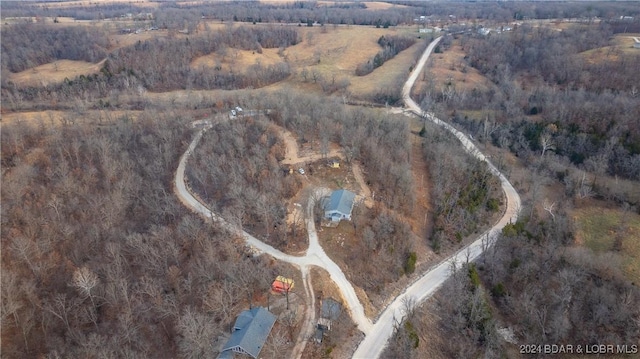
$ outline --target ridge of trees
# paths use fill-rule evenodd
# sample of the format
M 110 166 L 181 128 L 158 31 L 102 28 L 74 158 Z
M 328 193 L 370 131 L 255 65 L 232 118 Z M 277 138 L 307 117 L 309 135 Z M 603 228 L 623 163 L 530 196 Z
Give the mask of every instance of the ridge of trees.
M 387 61 L 396 56 L 397 54 L 413 45 L 417 41 L 413 38 L 396 35 L 390 35 L 386 36 L 381 36 L 377 42 L 382 48 L 373 58 L 364 63 L 357 66 L 355 73 L 358 76 L 364 76 L 372 72 L 377 68 L 383 65 Z
M 2 67 L 12 72 L 20 72 L 30 68 L 61 59 L 80 60 L 94 63 L 106 58 L 109 41 L 105 31 L 91 27 L 64 27 L 42 26 L 34 24 L 15 24 L 17 25 L 3 27 L 2 34 Z

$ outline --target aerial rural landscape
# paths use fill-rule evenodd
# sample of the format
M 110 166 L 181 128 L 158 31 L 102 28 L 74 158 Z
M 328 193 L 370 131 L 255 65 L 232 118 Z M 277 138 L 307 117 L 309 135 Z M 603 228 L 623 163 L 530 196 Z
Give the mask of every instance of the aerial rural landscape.
M 640 358 L 640 3 L 632 1 L 313 1 L 269 0 L 251 1 L 58 0 L 1 2 L 1 243 L 1 358 L 476 358 Z

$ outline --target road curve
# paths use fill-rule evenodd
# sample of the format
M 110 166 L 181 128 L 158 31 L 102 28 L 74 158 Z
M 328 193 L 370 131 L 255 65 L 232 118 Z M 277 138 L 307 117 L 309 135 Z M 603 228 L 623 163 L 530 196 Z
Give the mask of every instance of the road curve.
M 418 304 L 418 303 L 430 297 L 445 281 L 451 274 L 453 269 L 463 263 L 476 259 L 487 247 L 493 243 L 504 226 L 517 220 L 521 204 L 519 195 L 508 180 L 480 151 L 468 137 L 448 124 L 438 119 L 432 114 L 425 114 L 419 106 L 410 98 L 410 92 L 417 78 L 422 71 L 429 56 L 442 37 L 437 37 L 426 49 L 413 72 L 403 87 L 403 98 L 408 109 L 418 116 L 425 116 L 431 121 L 438 125 L 442 126 L 457 137 L 467 152 L 482 161 L 486 162 L 494 175 L 498 176 L 506 199 L 506 209 L 502 218 L 490 229 L 481 235 L 472 243 L 427 272 L 390 303 L 381 314 L 377 321 L 353 354 L 353 358 L 378 358 L 392 335 L 394 322 L 404 319 L 403 304 L 408 298 Z
M 308 202 L 306 224 L 309 240 L 309 245 L 304 256 L 295 256 L 284 253 L 263 242 L 241 229 L 231 224 L 213 212 L 190 192 L 185 183 L 185 169 L 189 158 L 197 146 L 204 133 L 211 127 L 211 123 L 194 123 L 195 126 L 202 126 L 201 130 L 197 132 L 185 153 L 181 157 L 175 176 L 175 187 L 176 195 L 185 206 L 209 220 L 215 221 L 228 230 L 241 236 L 247 245 L 251 246 L 255 251 L 267 254 L 276 259 L 296 265 L 301 269 L 305 291 L 309 295 L 314 296 L 308 277 L 309 271 L 307 266 L 315 266 L 325 269 L 340 290 L 346 305 L 350 312 L 352 318 L 362 332 L 366 334 L 371 329 L 372 323 L 366 316 L 362 305 L 358 298 L 354 288 L 340 268 L 332 259 L 328 257 L 319 243 L 314 221 L 313 210 L 316 199 L 328 194 L 328 189 L 316 189 L 315 193 Z M 295 354 L 300 356 L 301 352 L 295 349 Z M 307 320 L 314 317 L 307 315 Z

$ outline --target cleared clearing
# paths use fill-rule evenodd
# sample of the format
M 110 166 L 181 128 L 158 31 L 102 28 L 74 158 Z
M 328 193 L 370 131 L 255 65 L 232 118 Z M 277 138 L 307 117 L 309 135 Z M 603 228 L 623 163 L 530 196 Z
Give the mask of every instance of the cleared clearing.
M 611 251 L 615 251 L 614 246 L 616 236 L 622 238 L 622 246 L 621 250 L 616 252 L 622 257 L 623 270 L 628 279 L 637 283 L 640 282 L 640 232 L 640 216 L 632 210 L 625 213 L 621 210 L 617 209 L 604 208 L 599 206 L 590 206 L 574 211 L 573 216 L 577 227 L 576 240 L 578 244 L 583 245 L 597 253 L 602 253 Z
M 454 40 L 453 45 L 442 53 L 434 53 L 431 57 L 430 66 L 427 70 L 429 75 L 426 81 L 422 81 L 423 79 L 419 77 L 419 83 L 418 92 L 431 81 L 435 87 L 434 90 L 438 91 L 447 86 L 454 86 L 457 91 L 472 91 L 474 88 L 484 92 L 495 86 L 476 69 L 468 65 L 464 58 L 466 54 L 459 44 L 459 40 Z
M 64 122 L 89 122 L 94 123 L 102 120 L 109 121 L 123 117 L 128 117 L 135 120 L 144 111 L 132 111 L 116 110 L 112 111 L 96 110 L 87 110 L 83 115 L 69 111 L 53 111 L 31 112 L 20 112 L 3 114 L 1 121 L 7 123 L 23 121 L 36 124 L 40 123 L 58 125 Z
M 358 65 L 366 62 L 382 49 L 377 42 L 382 35 L 398 35 L 415 36 L 414 29 L 407 27 L 402 27 L 386 29 L 378 29 L 367 26 L 328 26 L 324 28 L 312 27 L 314 28 L 303 27 L 299 29 L 302 41 L 298 44 L 287 48 L 284 52 L 286 58 L 295 73 L 299 74 L 305 68 L 310 75 L 314 72 L 328 79 L 340 80 L 345 78 L 351 83 L 347 90 L 354 96 L 365 96 L 381 88 L 394 86 L 398 79 L 404 76 L 413 62 L 415 53 L 419 45 L 417 44 L 405 50 L 367 76 L 361 77 L 355 76 L 355 70 Z M 315 86 L 303 83 L 302 76 L 297 76 L 283 83 L 289 86 L 303 87 L 305 91 L 310 90 Z
M 93 74 L 99 72 L 105 60 L 95 64 L 90 62 L 66 60 L 57 60 L 57 61 L 38 66 L 18 73 L 13 73 L 9 75 L 9 80 L 20 86 L 45 86 L 49 84 L 62 82 L 65 78 L 72 79 L 77 76 Z
M 365 7 L 369 10 L 384 10 L 392 8 L 405 8 L 408 6 L 404 5 L 399 5 L 386 2 L 377 2 L 373 1 L 375 2 L 364 2 Z
M 214 68 L 218 66 L 223 70 L 227 71 L 231 70 L 244 69 L 259 63 L 263 66 L 267 66 L 282 62 L 282 58 L 278 54 L 278 49 L 263 49 L 261 54 L 254 51 L 231 49 L 227 49 L 224 54 L 214 53 L 196 58 L 190 65 L 192 69 L 210 68 Z
M 640 49 L 634 48 L 634 37 L 640 37 L 640 34 L 616 34 L 609 42 L 611 45 L 582 52 L 578 56 L 589 63 L 593 64 L 597 64 L 612 61 L 618 61 L 621 55 L 634 55 L 640 57 Z

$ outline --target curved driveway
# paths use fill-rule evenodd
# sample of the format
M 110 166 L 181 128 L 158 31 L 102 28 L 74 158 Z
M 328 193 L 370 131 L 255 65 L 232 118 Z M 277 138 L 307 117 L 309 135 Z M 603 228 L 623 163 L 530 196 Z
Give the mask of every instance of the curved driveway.
M 425 51 L 413 72 L 403 87 L 403 98 L 407 107 L 417 116 L 425 116 L 431 121 L 445 128 L 459 139 L 466 151 L 478 159 L 487 163 L 492 173 L 499 177 L 507 203 L 504 215 L 491 229 L 481 235 L 478 239 L 426 273 L 409 287 L 385 308 L 371 330 L 359 345 L 352 358 L 378 358 L 382 352 L 393 332 L 395 322 L 402 320 L 405 314 L 403 310 L 403 303 L 407 300 L 412 300 L 417 304 L 431 296 L 444 282 L 451 275 L 452 269 L 467 261 L 471 261 L 478 257 L 486 247 L 493 243 L 504 226 L 517 219 L 521 204 L 520 197 L 506 177 L 488 160 L 468 137 L 448 124 L 440 120 L 431 114 L 425 114 L 419 106 L 410 98 L 410 91 L 423 68 L 429 56 L 441 38 L 441 36 L 432 42 Z

